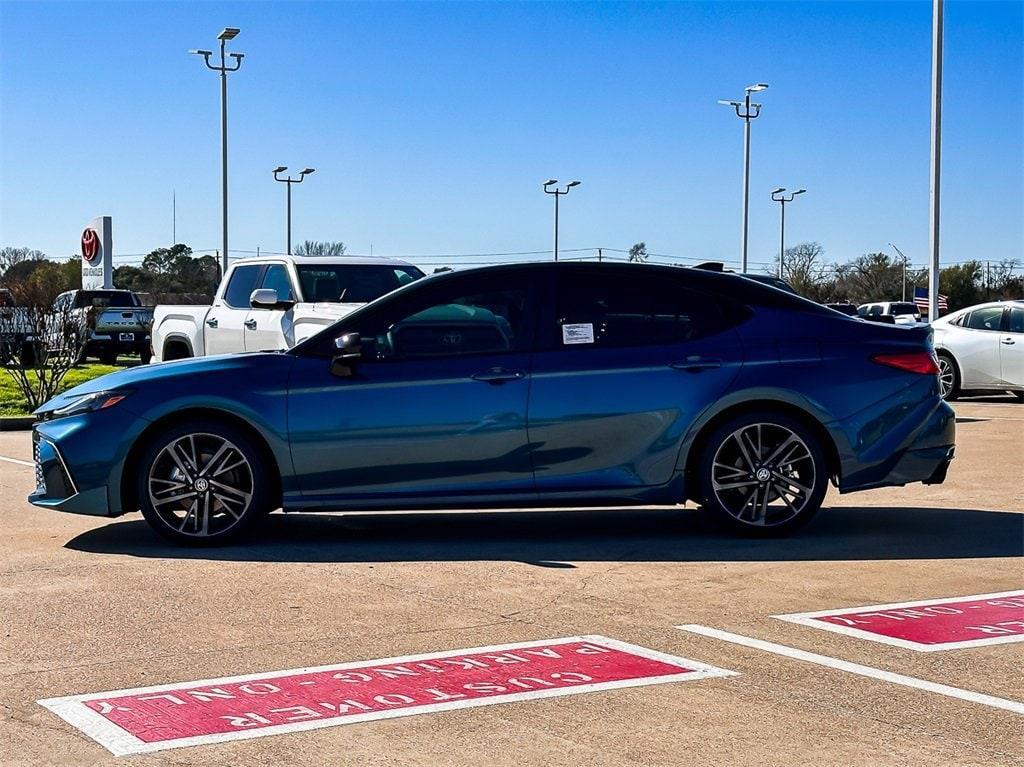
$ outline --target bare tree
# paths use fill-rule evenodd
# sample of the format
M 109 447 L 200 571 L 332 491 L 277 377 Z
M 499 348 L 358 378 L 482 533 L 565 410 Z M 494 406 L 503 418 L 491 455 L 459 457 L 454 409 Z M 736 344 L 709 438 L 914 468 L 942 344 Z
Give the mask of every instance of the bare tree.
M 305 240 L 296 247 L 294 253 L 300 256 L 340 256 L 344 255 L 346 251 L 346 247 L 345 243 L 338 241 L 317 241 Z
M 648 253 L 644 242 L 638 242 L 629 249 L 628 260 L 630 262 L 642 263 L 646 262 Z
M 42 251 L 21 247 L 4 247 L 0 249 L 0 279 L 6 278 L 11 267 L 26 261 L 35 261 L 45 259 L 45 255 Z
M 59 393 L 64 376 L 82 359 L 88 337 L 89 323 L 93 320 L 90 313 L 74 308 L 71 301 L 53 302 L 58 293 L 64 286 L 53 272 L 61 270 L 59 265 L 47 263 L 41 266 L 26 279 L 9 285 L 9 307 L 0 313 L 0 361 L 6 374 L 12 378 L 32 411 Z

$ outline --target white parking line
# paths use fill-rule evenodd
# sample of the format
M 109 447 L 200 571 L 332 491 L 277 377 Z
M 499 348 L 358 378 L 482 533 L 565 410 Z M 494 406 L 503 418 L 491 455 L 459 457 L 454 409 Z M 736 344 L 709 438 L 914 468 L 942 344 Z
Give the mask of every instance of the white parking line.
M 4 456 L 0 456 L 0 461 L 3 461 L 29 467 L 35 467 L 33 462 Z
M 700 625 L 689 624 L 677 626 L 681 630 L 768 652 L 798 660 L 887 682 L 943 695 L 1024 715 L 1024 703 L 953 687 L 829 657 Z

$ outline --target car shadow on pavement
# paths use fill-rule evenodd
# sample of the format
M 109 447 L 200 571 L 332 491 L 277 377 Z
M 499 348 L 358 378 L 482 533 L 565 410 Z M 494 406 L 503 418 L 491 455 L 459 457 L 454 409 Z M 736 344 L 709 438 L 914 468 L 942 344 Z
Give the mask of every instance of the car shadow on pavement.
M 1024 556 L 1024 515 L 980 510 L 930 508 L 837 507 L 823 510 L 809 526 L 793 537 L 761 540 L 737 538 L 721 532 L 694 510 L 639 509 L 347 515 L 273 513 L 250 539 L 234 545 L 214 548 L 177 547 L 160 540 L 142 519 L 116 521 L 81 534 L 64 546 L 82 552 L 154 558 L 263 562 L 331 562 L 515 561 L 549 567 L 571 566 L 573 561 L 653 562 L 958 559 Z

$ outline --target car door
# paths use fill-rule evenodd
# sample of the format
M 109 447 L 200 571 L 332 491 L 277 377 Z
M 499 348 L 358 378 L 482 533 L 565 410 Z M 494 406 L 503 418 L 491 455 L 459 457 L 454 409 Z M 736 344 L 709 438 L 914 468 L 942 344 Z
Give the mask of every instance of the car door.
M 379 499 L 453 499 L 502 493 L 533 494 L 533 480 L 526 426 L 530 355 L 535 300 L 529 274 L 520 269 L 507 273 L 450 276 L 409 288 L 391 299 L 355 314 L 300 348 L 289 386 L 289 427 L 292 455 L 302 494 L 313 506 L 342 508 Z M 357 332 L 362 344 L 362 355 L 351 376 L 333 374 L 328 357 L 336 336 Z
M 249 302 L 250 296 L 255 287 L 264 268 L 262 264 L 246 264 L 236 266 L 229 275 L 229 280 L 222 297 L 216 299 L 206 315 L 205 326 L 202 330 L 205 338 L 206 354 L 211 355 L 240 352 L 245 349 L 245 324 L 251 311 Z
M 538 493 L 594 491 L 661 485 L 672 479 L 681 438 L 696 415 L 723 393 L 737 373 L 743 357 L 737 334 L 729 327 L 739 321 L 739 315 L 716 303 L 715 299 L 687 288 L 683 277 L 640 267 L 598 269 L 568 264 L 554 277 L 554 310 L 543 323 L 549 333 L 534 356 L 529 412 L 529 430 Z
M 1007 308 L 1004 319 L 1005 329 L 1000 335 L 1000 344 L 999 348 L 1001 377 L 1004 382 L 1019 387 L 1024 387 L 1024 307 L 1011 306 Z
M 1000 365 L 1000 333 L 1003 311 L 1003 306 L 985 306 L 973 309 L 965 319 L 955 338 L 955 346 L 950 345 L 960 369 L 962 389 L 998 385 L 1001 376 Z
M 287 339 L 293 337 L 291 330 L 292 312 L 283 308 L 265 308 L 253 307 L 244 321 L 244 347 L 246 351 L 263 351 L 288 348 Z M 276 290 L 279 301 L 295 301 L 295 293 L 287 266 L 282 263 L 270 263 L 265 267 L 256 288 L 271 289 Z

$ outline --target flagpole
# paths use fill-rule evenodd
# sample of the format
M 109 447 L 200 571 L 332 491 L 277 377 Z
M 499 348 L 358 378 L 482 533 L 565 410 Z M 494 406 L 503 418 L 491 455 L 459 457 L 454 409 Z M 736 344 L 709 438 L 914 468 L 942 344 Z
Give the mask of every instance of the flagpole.
M 933 322 L 938 318 L 939 268 L 940 200 L 941 132 L 942 51 L 943 25 L 943 0 L 933 0 L 932 89 L 930 192 L 930 245 L 928 282 L 929 322 Z

